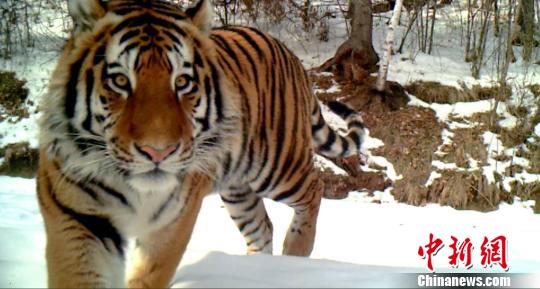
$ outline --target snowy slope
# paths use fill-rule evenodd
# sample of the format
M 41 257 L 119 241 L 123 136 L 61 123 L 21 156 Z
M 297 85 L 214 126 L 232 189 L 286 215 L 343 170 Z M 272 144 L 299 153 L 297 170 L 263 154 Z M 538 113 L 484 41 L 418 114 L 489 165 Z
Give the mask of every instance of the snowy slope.
M 447 244 L 434 258 L 434 266 L 437 272 L 459 272 L 448 265 L 450 237 L 454 236 L 462 239 L 469 237 L 475 245 L 473 270 L 480 273 L 493 272 L 500 273 L 505 271 L 496 266 L 488 270 L 480 266 L 478 249 L 484 236 L 491 238 L 502 234 L 508 238 L 508 261 L 511 273 L 540 273 L 540 253 L 537 249 L 540 239 L 540 227 L 533 225 L 540 223 L 540 216 L 533 214 L 529 203 L 516 202 L 512 205 L 503 204 L 498 211 L 487 213 L 460 211 L 436 205 L 417 207 L 395 203 L 388 193 L 379 192 L 372 198 L 363 193 L 353 193 L 346 200 L 323 200 L 317 229 L 318 233 L 312 259 L 292 257 L 244 256 L 245 246 L 241 236 L 216 194 L 205 199 L 191 242 L 175 278 L 175 287 L 282 287 L 293 286 L 312 287 L 316 286 L 337 287 L 396 286 L 395 282 L 402 284 L 403 275 L 396 273 L 416 272 L 427 273 L 425 261 L 417 255 L 418 247 L 427 244 L 430 232 Z M 5 177 L 0 177 L 0 287 L 46 287 L 46 270 L 44 256 L 45 238 L 35 196 L 35 180 Z M 288 207 L 269 201 L 265 203 L 274 224 L 275 252 L 281 252 L 281 243 L 292 212 Z

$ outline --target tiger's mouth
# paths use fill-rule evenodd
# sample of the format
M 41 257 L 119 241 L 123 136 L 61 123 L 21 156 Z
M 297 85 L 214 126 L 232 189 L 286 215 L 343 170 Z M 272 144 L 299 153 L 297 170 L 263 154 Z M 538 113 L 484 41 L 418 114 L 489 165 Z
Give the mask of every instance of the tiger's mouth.
M 127 179 L 130 186 L 137 191 L 146 192 L 165 191 L 169 191 L 175 188 L 179 183 L 178 179 L 178 175 L 167 171 L 156 166 L 154 169 L 149 170 L 145 172 L 140 172 L 136 174 L 131 174 Z

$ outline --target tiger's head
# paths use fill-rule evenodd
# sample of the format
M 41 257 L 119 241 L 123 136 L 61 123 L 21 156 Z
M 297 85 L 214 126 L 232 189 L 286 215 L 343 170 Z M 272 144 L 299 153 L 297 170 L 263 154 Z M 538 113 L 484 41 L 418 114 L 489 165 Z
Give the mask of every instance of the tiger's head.
M 158 0 L 70 0 L 68 4 L 69 12 L 74 21 L 74 29 L 52 78 L 47 102 L 44 106 L 45 115 L 41 129 L 47 131 L 44 141 L 50 145 L 49 150 L 64 156 L 69 166 L 76 167 L 78 171 L 93 174 L 102 173 L 111 168 L 126 177 L 133 186 L 172 184 L 179 173 L 199 160 L 210 157 L 206 154 L 217 146 L 223 133 L 221 125 L 231 114 L 222 86 L 226 85 L 215 63 L 213 50 L 208 37 L 212 16 L 209 0 L 201 0 L 186 11 L 174 4 Z

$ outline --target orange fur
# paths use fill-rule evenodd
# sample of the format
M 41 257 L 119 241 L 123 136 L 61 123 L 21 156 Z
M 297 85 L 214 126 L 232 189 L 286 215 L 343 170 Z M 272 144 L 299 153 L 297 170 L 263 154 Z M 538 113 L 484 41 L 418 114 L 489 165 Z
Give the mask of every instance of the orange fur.
M 204 196 L 218 189 L 226 207 L 245 238 L 248 254 L 272 252 L 272 224 L 267 215 L 262 198 L 270 198 L 294 208 L 294 216 L 284 241 L 283 254 L 308 256 L 313 248 L 322 189 L 312 158 L 315 150 L 332 157 L 358 152 L 363 128 L 358 115 L 343 105 L 335 105 L 351 126 L 347 136 L 339 135 L 329 128 L 322 117 L 319 105 L 311 90 L 311 84 L 300 60 L 279 41 L 260 31 L 245 27 L 227 27 L 210 31 L 210 0 L 203 0 L 185 12 L 175 5 L 160 1 L 112 0 L 70 0 L 70 11 L 76 26 L 52 76 L 49 92 L 43 104 L 40 135 L 40 162 L 38 182 L 38 194 L 47 234 L 47 262 L 50 287 L 90 288 L 107 287 L 155 288 L 168 286 L 188 243 Z M 125 250 L 128 239 L 137 239 L 132 265 L 124 279 Z

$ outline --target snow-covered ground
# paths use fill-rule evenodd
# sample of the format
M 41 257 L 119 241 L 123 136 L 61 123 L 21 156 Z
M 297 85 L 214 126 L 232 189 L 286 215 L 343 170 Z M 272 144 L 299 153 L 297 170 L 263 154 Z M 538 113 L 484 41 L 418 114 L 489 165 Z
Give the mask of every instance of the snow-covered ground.
M 507 238 L 509 273 L 534 273 L 538 282 L 531 285 L 540 286 L 540 226 L 540 215 L 533 214 L 530 207 L 531 202 L 516 202 L 512 205 L 502 204 L 499 210 L 488 213 L 469 211 L 458 211 L 451 208 L 432 205 L 417 207 L 396 203 L 387 192 L 380 192 L 371 197 L 364 193 L 353 193 L 345 200 L 323 200 L 317 227 L 318 233 L 311 259 L 295 257 L 272 256 L 244 256 L 245 248 L 244 241 L 216 194 L 206 198 L 185 256 L 174 280 L 176 287 L 361 287 L 377 286 L 390 287 L 405 285 L 406 273 L 427 273 L 426 261 L 417 254 L 418 247 L 427 245 L 430 233 L 443 241 L 445 245 L 433 259 L 436 272 L 462 272 L 499 273 L 506 272 L 497 265 L 487 269 L 481 266 L 480 249 L 484 236 L 490 240 L 501 235 Z M 46 287 L 46 269 L 44 257 L 45 237 L 35 195 L 35 179 L 0 177 L 0 287 Z M 274 226 L 274 251 L 279 252 L 292 212 L 288 207 L 268 200 L 266 205 Z M 462 241 L 469 237 L 473 245 L 473 267 L 466 271 L 462 265 L 457 269 L 450 267 L 448 256 L 453 252 L 450 248 L 452 235 Z

